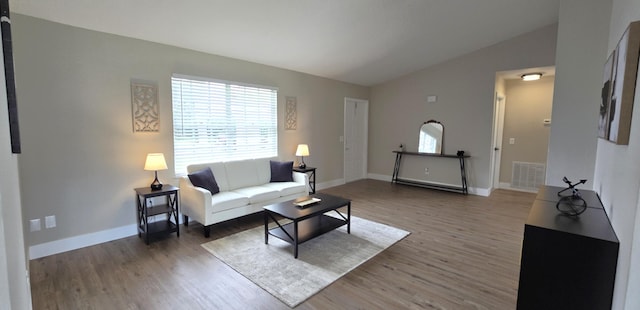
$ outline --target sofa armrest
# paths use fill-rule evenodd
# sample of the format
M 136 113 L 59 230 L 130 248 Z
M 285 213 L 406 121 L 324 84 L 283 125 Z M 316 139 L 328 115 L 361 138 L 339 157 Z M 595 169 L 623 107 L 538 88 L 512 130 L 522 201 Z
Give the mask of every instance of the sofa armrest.
M 298 172 L 293 171 L 293 181 L 296 183 L 304 184 L 307 190 L 307 192 L 310 192 L 309 177 L 306 173 Z
M 180 177 L 180 201 L 182 214 L 189 217 L 198 222 L 207 226 L 206 219 L 207 210 L 212 210 L 212 195 L 208 190 L 198 187 L 193 186 L 187 176 L 183 177 Z

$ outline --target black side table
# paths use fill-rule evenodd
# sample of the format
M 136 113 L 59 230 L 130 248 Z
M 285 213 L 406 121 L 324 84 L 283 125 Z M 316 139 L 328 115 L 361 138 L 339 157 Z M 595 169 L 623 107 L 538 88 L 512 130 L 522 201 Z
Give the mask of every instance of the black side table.
M 140 188 L 135 188 L 136 194 L 137 207 L 138 227 L 139 237 L 145 236 L 145 243 L 149 245 L 150 236 L 158 234 L 166 234 L 176 232 L 179 238 L 178 212 L 179 214 L 178 195 L 179 188 L 171 185 L 165 184 L 161 190 L 152 190 L 148 187 Z M 167 221 L 157 221 L 149 223 L 148 218 L 159 214 L 167 214 Z M 165 204 L 151 205 L 149 199 L 155 197 L 159 197 L 164 195 L 165 199 Z M 174 222 L 171 221 L 173 217 Z
M 311 189 L 310 194 L 315 194 L 316 190 L 316 168 L 314 167 L 308 167 L 308 166 L 304 168 L 297 167 L 293 167 L 293 171 L 305 173 L 309 173 L 310 171 L 309 178 L 309 184 Z

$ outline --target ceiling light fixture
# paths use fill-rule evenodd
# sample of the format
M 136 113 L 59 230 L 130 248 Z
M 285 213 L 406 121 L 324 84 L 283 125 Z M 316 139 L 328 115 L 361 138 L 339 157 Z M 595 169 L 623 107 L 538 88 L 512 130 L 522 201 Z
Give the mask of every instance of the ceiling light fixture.
M 523 81 L 531 81 L 538 80 L 542 77 L 542 73 L 526 73 L 528 74 L 523 74 L 521 77 Z

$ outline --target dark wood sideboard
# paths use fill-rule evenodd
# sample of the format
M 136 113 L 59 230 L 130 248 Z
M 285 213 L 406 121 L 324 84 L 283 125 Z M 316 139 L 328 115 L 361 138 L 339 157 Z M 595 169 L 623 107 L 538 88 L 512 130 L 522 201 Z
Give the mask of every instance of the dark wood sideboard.
M 563 216 L 555 207 L 558 199 L 557 192 L 564 188 L 544 185 L 539 191 L 525 224 L 522 251 L 517 306 L 518 310 L 539 309 L 560 309 L 564 310 L 575 309 L 585 310 L 590 309 L 611 309 L 619 246 L 619 241 L 597 194 L 589 190 L 579 190 L 589 207 L 578 217 Z

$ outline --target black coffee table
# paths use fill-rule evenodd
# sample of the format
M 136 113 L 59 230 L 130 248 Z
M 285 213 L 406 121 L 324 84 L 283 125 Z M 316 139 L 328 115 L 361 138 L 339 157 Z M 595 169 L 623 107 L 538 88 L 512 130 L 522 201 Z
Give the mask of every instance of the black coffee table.
M 294 257 L 298 258 L 298 245 L 307 241 L 344 225 L 347 225 L 347 233 L 350 233 L 350 216 L 351 200 L 321 193 L 309 195 L 322 200 L 304 208 L 294 205 L 294 200 L 284 202 L 270 205 L 264 207 L 265 244 L 268 244 L 268 237 L 271 235 L 289 243 L 294 246 Z M 286 219 L 293 221 L 283 225 L 275 218 L 276 214 Z M 268 227 L 270 217 L 278 226 L 270 229 Z M 347 207 L 347 215 L 342 214 L 338 209 L 343 207 Z M 338 217 L 331 216 L 324 214 L 334 210 Z

